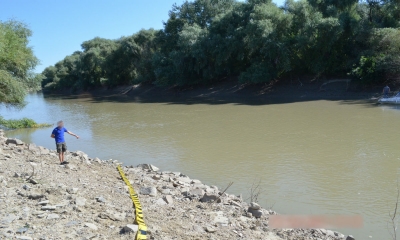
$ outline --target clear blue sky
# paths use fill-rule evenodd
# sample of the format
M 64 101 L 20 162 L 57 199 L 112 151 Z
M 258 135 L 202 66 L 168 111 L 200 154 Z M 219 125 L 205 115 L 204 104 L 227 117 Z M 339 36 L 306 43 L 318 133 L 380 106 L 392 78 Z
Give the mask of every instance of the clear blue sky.
M 33 32 L 30 43 L 33 47 L 36 55 L 42 63 L 36 68 L 35 72 L 40 72 L 46 67 L 54 64 L 58 61 L 77 50 L 81 50 L 80 45 L 83 41 L 91 39 L 97 36 L 112 39 L 116 39 L 122 36 L 130 35 L 144 28 L 145 29 L 151 28 L 158 29 L 162 29 L 162 21 L 168 20 L 168 12 L 174 3 L 180 4 L 184 0 L 119 0 L 115 1 L 95 0 L 70 0 L 66 1 L 46 0 L 35 1 L 31 0 L 0 0 L 0 21 L 14 19 L 25 22 Z M 284 0 L 274 0 L 279 5 L 283 4 Z

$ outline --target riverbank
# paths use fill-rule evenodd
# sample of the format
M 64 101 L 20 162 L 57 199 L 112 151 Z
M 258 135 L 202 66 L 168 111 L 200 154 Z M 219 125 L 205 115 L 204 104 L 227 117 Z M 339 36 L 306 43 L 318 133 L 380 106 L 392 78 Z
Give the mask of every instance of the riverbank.
M 66 153 L 67 165 L 59 165 L 56 152 L 33 144 L 26 144 L 16 139 L 9 139 L 3 136 L 3 131 L 0 131 L 0 181 L 1 187 L 0 198 L 0 236 L 6 239 L 78 239 L 132 239 L 137 231 L 134 224 L 135 212 L 125 184 L 121 179 L 116 167 L 120 162 L 116 160 L 103 161 L 97 158 L 92 158 L 80 151 Z M 272 210 L 264 209 L 256 204 L 248 204 L 240 196 L 224 193 L 217 186 L 208 186 L 179 172 L 163 172 L 150 164 L 142 164 L 136 167 L 130 166 L 124 167 L 125 173 L 139 195 L 148 230 L 149 239 L 206 239 L 229 239 L 233 238 L 248 239 L 352 239 L 337 232 L 313 229 L 309 230 L 273 230 L 268 228 L 268 216 L 276 213 Z M 210 203 L 213 199 L 218 201 Z
M 255 105 L 274 103 L 288 103 L 320 100 L 369 101 L 375 101 L 381 96 L 382 86 L 372 86 L 367 88 L 359 85 L 348 79 L 334 79 L 322 81 L 302 80 L 283 80 L 268 84 L 239 84 L 235 81 L 224 81 L 205 86 L 201 85 L 197 86 L 179 87 L 159 87 L 148 84 L 144 84 L 121 86 L 112 89 L 102 88 L 74 93 L 66 91 L 51 93 L 45 93 L 46 97 L 79 98 L 92 98 L 99 102 L 104 101 L 127 102 L 160 103 L 171 103 L 182 104 L 201 103 L 220 104 L 229 103 Z M 392 90 L 396 89 L 400 86 L 393 86 Z

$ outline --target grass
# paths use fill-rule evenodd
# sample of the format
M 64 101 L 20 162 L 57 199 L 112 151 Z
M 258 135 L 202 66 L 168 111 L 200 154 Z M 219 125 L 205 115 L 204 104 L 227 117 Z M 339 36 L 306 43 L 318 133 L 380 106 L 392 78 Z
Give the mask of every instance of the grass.
M 48 127 L 52 125 L 50 124 L 39 124 L 37 123 L 33 120 L 28 118 L 16 119 L 12 119 L 6 120 L 2 117 L 0 115 L 0 126 L 2 126 L 8 129 L 12 129 L 29 128 L 37 128 Z

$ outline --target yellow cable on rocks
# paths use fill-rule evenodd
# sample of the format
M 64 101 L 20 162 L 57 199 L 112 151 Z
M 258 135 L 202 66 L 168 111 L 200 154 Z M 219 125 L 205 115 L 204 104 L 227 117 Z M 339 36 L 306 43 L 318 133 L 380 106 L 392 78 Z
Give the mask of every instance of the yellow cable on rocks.
M 122 178 L 128 187 L 129 189 L 130 196 L 133 202 L 136 212 L 136 216 L 135 221 L 138 226 L 138 231 L 136 236 L 136 240 L 143 240 L 147 239 L 147 227 L 145 224 L 143 216 L 142 208 L 140 204 L 138 196 L 135 192 L 129 181 L 126 177 L 120 165 L 118 165 L 117 168 Z

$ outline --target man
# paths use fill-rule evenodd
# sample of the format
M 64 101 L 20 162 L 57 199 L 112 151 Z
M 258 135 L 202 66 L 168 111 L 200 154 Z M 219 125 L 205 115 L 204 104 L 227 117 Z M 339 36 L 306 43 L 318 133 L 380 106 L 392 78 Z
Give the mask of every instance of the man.
M 67 149 L 67 148 L 64 137 L 64 133 L 66 132 L 71 135 L 77 137 L 75 138 L 79 139 L 79 136 L 69 131 L 65 128 L 64 127 L 63 121 L 60 121 L 57 123 L 57 127 L 52 131 L 51 138 L 55 138 L 56 144 L 57 152 L 59 155 L 60 164 L 68 164 L 68 162 L 64 161 L 64 154 Z
M 384 98 L 387 98 L 390 91 L 390 87 L 389 89 L 388 85 L 387 85 L 383 88 L 383 92 Z

